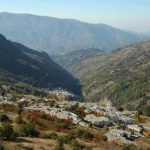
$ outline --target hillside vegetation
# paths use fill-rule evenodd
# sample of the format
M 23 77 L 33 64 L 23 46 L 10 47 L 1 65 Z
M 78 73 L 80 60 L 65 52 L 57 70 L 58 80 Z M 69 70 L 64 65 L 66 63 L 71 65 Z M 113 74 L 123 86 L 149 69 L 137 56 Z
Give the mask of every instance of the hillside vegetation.
M 54 62 L 49 56 L 49 55 L 44 52 L 38 52 L 30 49 L 18 43 L 15 43 L 7 40 L 4 36 L 0 35 L 0 82 L 7 83 L 15 83 L 20 81 L 23 82 L 28 83 L 37 87 L 44 88 L 63 88 L 68 90 L 74 93 L 79 95 L 81 94 L 80 89 L 81 88 L 77 80 L 69 73 L 64 69 Z
M 83 63 L 81 63 L 87 60 L 87 59 L 92 58 L 98 56 L 103 56 L 107 53 L 99 49 L 94 49 L 90 48 L 88 49 L 82 49 L 73 51 L 61 56 L 57 55 L 58 56 L 53 56 L 53 59 L 59 64 L 63 67 L 67 68 L 71 73 L 74 69 L 72 68 L 76 67 L 74 68 L 82 66 Z
M 136 108 L 149 102 L 150 100 L 150 41 L 137 44 L 128 46 L 117 50 L 111 53 L 112 54 L 99 55 L 85 59 L 78 66 L 78 63 L 66 67 L 73 75 L 79 78 L 83 86 L 83 90 L 86 100 L 93 101 L 98 101 L 101 99 L 106 97 L 113 101 L 117 105 L 125 105 L 129 108 Z

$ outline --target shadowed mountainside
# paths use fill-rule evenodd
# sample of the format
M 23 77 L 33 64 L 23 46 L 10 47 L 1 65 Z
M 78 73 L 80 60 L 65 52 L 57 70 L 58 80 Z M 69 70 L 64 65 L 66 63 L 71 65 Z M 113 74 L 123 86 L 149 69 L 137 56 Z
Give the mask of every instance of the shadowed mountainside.
M 49 55 L 44 52 L 38 52 L 30 49 L 18 43 L 10 42 L 12 41 L 7 40 L 4 36 L 0 35 L 0 76 L 1 82 L 15 82 L 20 81 L 32 84 L 35 86 L 39 87 L 48 88 L 64 88 L 76 94 L 80 95 L 81 93 L 81 88 L 77 80 L 69 73 L 64 69 L 54 62 L 49 56 Z

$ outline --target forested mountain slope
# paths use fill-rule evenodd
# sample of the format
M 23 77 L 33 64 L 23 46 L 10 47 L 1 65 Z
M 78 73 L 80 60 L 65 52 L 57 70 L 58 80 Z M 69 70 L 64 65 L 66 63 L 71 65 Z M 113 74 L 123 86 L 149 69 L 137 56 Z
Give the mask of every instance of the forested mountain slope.
M 73 75 L 80 79 L 83 86 L 83 89 L 86 99 L 92 101 L 97 101 L 101 99 L 106 97 L 113 101 L 117 105 L 125 104 L 131 107 L 140 105 L 140 103 L 146 103 L 150 101 L 150 42 L 144 42 L 118 49 L 110 54 L 100 55 L 94 56 L 82 61 L 78 67 L 78 64 L 72 65 L 66 67 Z
M 57 55 L 59 56 L 53 56 L 53 59 L 59 64 L 63 67 L 64 67 L 71 72 L 75 69 L 72 68 L 80 67 L 81 66 L 82 68 L 82 61 L 83 63 L 85 59 L 86 62 L 87 59 L 92 58 L 98 56 L 102 56 L 106 54 L 105 52 L 99 49 L 95 49 L 89 48 L 91 49 L 82 49 L 73 51 L 68 53 L 61 56 Z
M 30 49 L 18 43 L 10 42 L 12 41 L 7 40 L 4 36 L 0 35 L 0 82 L 15 82 L 20 81 L 24 82 L 29 83 L 35 86 L 45 88 L 64 88 L 76 94 L 81 94 L 80 89 L 81 91 L 81 88 L 76 79 L 69 73 L 64 69 L 54 62 L 49 56 L 49 55 L 44 52 L 38 52 Z

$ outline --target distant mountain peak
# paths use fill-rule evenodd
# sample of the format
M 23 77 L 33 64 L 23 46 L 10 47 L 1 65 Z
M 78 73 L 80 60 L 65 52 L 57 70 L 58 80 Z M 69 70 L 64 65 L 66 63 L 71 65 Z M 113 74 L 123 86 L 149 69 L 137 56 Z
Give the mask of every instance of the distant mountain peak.
M 118 29 L 105 24 L 95 24 L 83 22 L 77 20 L 71 19 L 61 19 L 53 17 L 44 16 L 40 16 L 28 14 L 22 14 L 4 13 L 0 13 L 0 33 L 4 34 L 8 39 L 21 43 L 29 47 L 40 51 L 44 51 L 51 55 L 65 54 L 71 51 L 78 50 L 76 49 L 93 48 L 102 49 L 106 51 L 111 51 L 120 47 L 137 42 L 139 42 L 148 39 L 145 36 L 130 32 Z

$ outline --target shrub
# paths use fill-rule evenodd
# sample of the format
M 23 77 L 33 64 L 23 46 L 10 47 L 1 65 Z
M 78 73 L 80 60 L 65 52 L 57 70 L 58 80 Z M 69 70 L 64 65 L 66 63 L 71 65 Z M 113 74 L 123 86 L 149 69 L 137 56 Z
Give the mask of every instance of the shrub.
M 14 138 L 14 131 L 12 125 L 9 123 L 2 123 L 2 127 L 0 129 L 0 136 L 3 140 L 4 139 L 8 140 Z
M 24 124 L 25 122 L 20 114 L 19 116 L 17 116 L 15 120 L 16 124 Z
M 64 148 L 64 144 L 62 139 L 61 138 L 57 140 L 57 146 L 56 144 L 55 150 L 66 150 Z
M 85 148 L 86 147 L 78 143 L 79 142 L 75 139 L 74 138 L 71 142 L 72 149 L 75 150 L 81 150 Z
M 23 109 L 21 105 L 22 104 L 18 104 L 18 107 L 17 114 L 21 115 L 22 111 L 23 113 Z
M 4 147 L 1 143 L 0 146 L 0 150 L 4 150 Z
M 5 122 L 9 121 L 9 117 L 5 114 L 0 114 L 0 120 L 1 122 Z
M 19 134 L 22 136 L 27 136 L 34 137 L 38 136 L 38 132 L 34 129 L 34 127 L 33 123 L 29 123 L 25 124 L 21 124 L 19 127 Z
M 69 144 L 71 144 L 71 141 L 75 139 L 75 137 L 69 134 L 70 135 L 64 136 L 62 138 L 64 143 Z
M 124 110 L 123 107 L 119 106 L 118 108 L 117 106 L 117 110 L 122 112 Z
M 54 132 L 50 133 L 50 134 L 46 136 L 46 138 L 56 140 L 57 138 L 57 134 Z
M 87 131 L 84 131 L 83 136 L 82 134 L 83 138 L 87 139 L 91 139 L 93 137 L 91 133 Z
M 27 150 L 34 150 L 33 147 L 29 146 L 23 147 Z
M 58 129 L 70 129 L 72 124 L 72 122 L 69 118 L 68 120 L 63 119 L 55 118 L 56 125 Z
M 51 101 L 48 103 L 50 107 L 54 107 L 55 103 L 55 101 Z
M 107 141 L 107 136 L 105 135 L 103 135 L 102 138 L 104 141 Z
M 71 133 L 70 134 L 75 137 L 87 139 L 89 140 L 93 138 L 93 135 L 91 134 L 92 133 L 86 130 L 79 129 L 75 131 L 74 131 Z
M 138 148 L 134 145 L 132 144 L 124 144 L 122 148 L 122 150 L 133 150 Z
M 143 105 L 145 106 L 141 107 L 140 111 L 142 114 L 143 115 L 150 117 L 150 105 Z
M 75 135 L 71 133 L 66 136 L 61 136 L 57 137 L 58 145 L 57 144 L 57 149 L 59 150 L 60 146 L 59 148 L 60 144 L 62 147 L 62 144 L 65 144 L 63 143 L 71 145 L 72 149 L 75 150 L 81 150 L 85 148 L 85 146 L 78 143 L 78 141 L 77 141 L 75 136 L 73 136 Z

